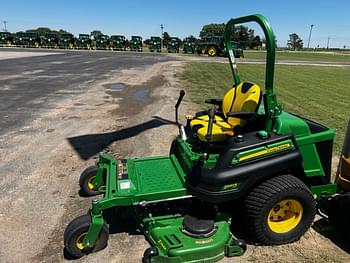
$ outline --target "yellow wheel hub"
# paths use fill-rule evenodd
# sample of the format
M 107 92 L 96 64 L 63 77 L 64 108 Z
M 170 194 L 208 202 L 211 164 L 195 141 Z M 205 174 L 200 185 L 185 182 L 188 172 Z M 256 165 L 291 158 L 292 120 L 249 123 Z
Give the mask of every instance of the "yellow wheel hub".
M 89 190 L 94 190 L 95 188 L 94 184 L 92 183 L 93 181 L 96 177 L 97 176 L 91 176 L 88 181 L 87 184 Z
M 215 56 L 217 52 L 216 53 L 216 48 L 212 47 L 208 49 L 208 55 L 211 56 Z
M 84 233 L 80 235 L 76 240 L 76 247 L 81 250 L 85 249 L 84 248 L 84 244 L 83 242 L 86 235 L 86 233 Z
M 281 234 L 286 233 L 292 231 L 296 227 L 297 227 L 301 220 L 303 215 L 303 208 L 299 201 L 292 199 L 287 199 L 281 201 L 275 205 L 270 211 L 268 215 L 267 221 L 269 227 L 273 232 Z

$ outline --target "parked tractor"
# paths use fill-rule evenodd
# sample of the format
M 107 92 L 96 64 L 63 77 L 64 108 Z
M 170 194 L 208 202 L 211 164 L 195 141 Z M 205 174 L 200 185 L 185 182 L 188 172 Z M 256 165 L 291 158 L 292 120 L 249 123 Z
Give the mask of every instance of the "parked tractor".
M 194 54 L 196 49 L 196 39 L 193 37 L 188 37 L 183 40 L 183 52 L 186 53 L 190 53 Z
M 91 38 L 89 34 L 79 34 L 78 39 L 76 41 L 76 47 L 79 49 L 91 49 L 93 48 L 93 44 Z
M 11 46 L 13 43 L 13 38 L 11 33 L 9 32 L 0 32 L 0 46 Z
M 45 34 L 42 40 L 42 47 L 49 48 L 58 48 L 59 42 L 58 35 L 55 33 L 49 32 Z
M 179 53 L 180 42 L 179 38 L 175 37 L 171 37 L 168 42 L 167 49 L 168 53 Z
M 105 50 L 109 48 L 110 47 L 109 42 L 110 42 L 109 37 L 108 35 L 101 35 L 103 34 L 96 36 L 94 40 L 94 45 L 95 49 L 101 49 Z
M 121 35 L 112 35 L 110 38 L 110 46 L 112 50 L 123 51 L 125 51 L 127 46 L 126 40 L 125 36 Z
M 135 51 L 142 52 L 142 37 L 138 36 L 132 36 L 130 42 L 129 40 L 129 45 L 130 51 Z
M 68 49 L 73 49 L 75 46 L 75 39 L 73 35 L 69 33 L 64 33 L 63 35 L 62 33 L 59 39 L 59 48 Z
M 15 44 L 16 46 L 29 47 L 40 47 L 41 41 L 41 40 L 38 34 L 34 32 L 17 32 L 15 38 Z
M 206 36 L 208 37 L 203 37 L 198 45 L 197 50 L 198 54 L 206 54 L 211 57 L 218 56 L 226 56 L 227 54 L 225 49 L 224 38 L 223 36 Z M 240 58 L 243 54 L 243 50 L 237 47 L 238 42 L 231 41 L 231 45 L 233 46 L 233 50 L 235 58 Z
M 155 52 L 153 51 L 161 52 L 161 39 L 160 37 L 156 37 L 152 36 L 150 39 L 149 44 L 149 48 L 150 52 Z

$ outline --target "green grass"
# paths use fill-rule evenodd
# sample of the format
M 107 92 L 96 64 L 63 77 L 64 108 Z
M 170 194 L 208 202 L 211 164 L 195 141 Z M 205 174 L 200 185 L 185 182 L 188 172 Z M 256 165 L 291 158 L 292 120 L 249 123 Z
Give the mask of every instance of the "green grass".
M 323 52 L 317 52 L 295 51 L 297 52 L 289 51 L 277 51 L 276 54 L 276 59 L 279 60 L 290 60 L 311 61 L 334 62 L 339 62 L 350 63 L 350 54 L 343 53 L 339 52 L 331 53 L 332 52 L 327 53 Z M 265 59 L 266 55 L 266 51 L 244 51 L 244 54 L 245 58 L 252 59 Z
M 336 130 L 335 148 L 335 153 L 339 154 L 343 140 L 346 126 L 349 116 L 350 94 L 350 68 L 344 68 L 305 66 L 276 65 L 275 88 L 278 100 L 282 105 L 284 110 L 312 119 Z M 216 63 L 191 62 L 186 64 L 183 77 L 186 82 L 186 87 L 189 99 L 205 108 L 210 106 L 202 104 L 205 98 L 221 98 L 225 92 L 233 83 L 230 69 L 228 64 Z M 256 65 L 240 64 L 239 69 L 242 80 L 251 81 L 260 84 L 263 88 L 265 68 L 264 65 Z

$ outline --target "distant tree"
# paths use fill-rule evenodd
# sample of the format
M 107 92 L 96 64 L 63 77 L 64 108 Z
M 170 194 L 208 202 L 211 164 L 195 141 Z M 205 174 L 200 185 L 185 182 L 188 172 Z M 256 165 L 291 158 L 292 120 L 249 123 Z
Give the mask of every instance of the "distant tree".
M 89 34 L 94 38 L 95 38 L 100 35 L 104 35 L 103 34 L 100 30 L 94 30 Z
M 150 39 L 146 39 L 142 42 L 146 45 L 149 45 L 150 41 Z
M 61 35 L 64 34 L 71 34 L 71 33 L 63 29 L 61 29 L 57 32 Z
M 203 26 L 202 30 L 200 32 L 199 36 L 202 38 L 206 36 L 222 36 L 224 35 L 225 25 L 224 23 L 220 24 L 216 24 L 212 23 L 214 24 L 208 24 Z
M 168 32 L 164 32 L 163 35 L 163 46 L 167 47 L 168 43 L 170 39 L 170 36 Z
M 250 48 L 253 49 L 257 48 L 262 47 L 263 42 L 261 41 L 263 40 L 261 40 L 259 35 L 258 35 L 254 37 L 250 44 Z
M 36 29 L 32 29 L 26 30 L 26 32 L 31 33 L 38 33 L 40 37 L 41 36 L 44 36 L 46 33 L 51 32 L 51 29 L 47 27 L 39 27 Z
M 291 49 L 295 50 L 299 50 L 303 48 L 303 40 L 295 33 L 293 33 L 289 35 L 289 39 L 287 43 L 287 46 Z

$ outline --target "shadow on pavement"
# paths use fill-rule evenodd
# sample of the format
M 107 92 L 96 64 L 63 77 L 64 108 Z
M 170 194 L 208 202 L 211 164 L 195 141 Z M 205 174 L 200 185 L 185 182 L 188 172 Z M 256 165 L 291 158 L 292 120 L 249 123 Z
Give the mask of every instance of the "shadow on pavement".
M 75 137 L 67 138 L 70 144 L 83 160 L 87 160 L 94 155 L 100 152 L 112 143 L 118 141 L 133 137 L 147 130 L 159 127 L 165 125 L 177 125 L 174 121 L 167 120 L 157 116 L 153 116 L 151 120 L 131 127 L 126 128 L 116 131 L 107 133 L 83 135 Z

